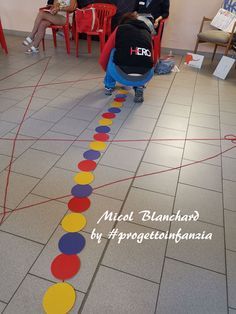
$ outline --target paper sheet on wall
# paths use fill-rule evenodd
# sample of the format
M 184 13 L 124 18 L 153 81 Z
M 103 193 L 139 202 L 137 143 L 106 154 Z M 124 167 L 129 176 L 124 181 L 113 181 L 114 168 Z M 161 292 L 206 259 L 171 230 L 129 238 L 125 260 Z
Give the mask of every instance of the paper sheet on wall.
M 223 56 L 220 61 L 213 75 L 219 78 L 224 79 L 226 78 L 228 74 L 235 62 L 235 59 L 229 57 Z
M 222 8 L 218 10 L 218 12 L 214 18 L 211 23 L 211 25 L 225 32 L 232 32 L 234 24 L 236 21 L 236 15 Z

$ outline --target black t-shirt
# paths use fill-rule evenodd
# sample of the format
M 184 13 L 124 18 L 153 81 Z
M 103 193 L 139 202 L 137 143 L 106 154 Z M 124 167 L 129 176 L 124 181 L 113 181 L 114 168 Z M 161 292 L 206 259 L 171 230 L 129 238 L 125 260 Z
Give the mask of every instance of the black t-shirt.
M 129 74 L 134 73 L 143 74 L 147 72 L 153 67 L 152 48 L 152 39 L 151 35 L 150 30 L 144 22 L 137 20 L 133 20 L 119 26 L 116 33 L 116 37 L 115 46 L 116 50 L 114 56 L 114 63 L 120 67 L 124 72 Z

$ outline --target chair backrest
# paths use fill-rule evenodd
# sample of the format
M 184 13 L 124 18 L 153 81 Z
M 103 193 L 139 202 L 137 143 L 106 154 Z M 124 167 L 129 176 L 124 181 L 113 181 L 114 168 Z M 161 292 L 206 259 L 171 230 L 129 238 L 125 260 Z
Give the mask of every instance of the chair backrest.
M 104 28 L 104 22 L 108 20 L 106 19 L 110 19 L 116 14 L 117 8 L 115 5 L 102 3 L 96 3 L 89 5 L 85 8 L 93 7 L 96 9 L 96 13 L 99 20 L 99 25 L 101 29 Z

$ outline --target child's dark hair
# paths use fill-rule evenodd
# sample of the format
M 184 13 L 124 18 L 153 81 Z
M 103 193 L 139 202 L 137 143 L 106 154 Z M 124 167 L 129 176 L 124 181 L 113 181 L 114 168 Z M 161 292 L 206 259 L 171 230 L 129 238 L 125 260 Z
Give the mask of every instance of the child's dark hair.
M 123 14 L 120 19 L 119 22 L 119 24 L 124 24 L 131 20 L 136 20 L 137 18 L 137 13 L 133 12 L 129 12 L 124 14 Z

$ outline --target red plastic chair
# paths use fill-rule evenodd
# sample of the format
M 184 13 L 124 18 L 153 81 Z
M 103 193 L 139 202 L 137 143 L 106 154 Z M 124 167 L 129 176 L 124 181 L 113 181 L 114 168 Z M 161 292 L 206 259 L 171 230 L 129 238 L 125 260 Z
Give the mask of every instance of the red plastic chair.
M 115 5 L 109 4 L 98 3 L 86 6 L 86 8 L 94 7 L 96 9 L 96 13 L 99 20 L 99 29 L 95 31 L 85 33 L 87 34 L 88 53 L 91 53 L 91 37 L 92 35 L 99 36 L 100 44 L 100 49 L 102 52 L 103 46 L 104 48 L 106 36 L 110 36 L 111 32 L 111 23 L 112 17 L 116 14 L 117 8 Z M 76 55 L 78 58 L 78 50 L 79 34 L 83 32 L 80 31 L 79 19 L 77 19 L 76 12 L 75 13 L 75 31 L 76 51 Z
M 55 49 L 57 47 L 57 43 L 56 34 L 59 29 L 63 30 L 65 41 L 67 53 L 70 54 L 70 31 L 71 27 L 70 22 L 70 14 L 73 14 L 73 12 L 66 12 L 66 21 L 65 25 L 61 26 L 62 25 L 55 25 L 53 24 L 48 27 L 52 29 L 53 39 Z M 43 37 L 42 41 L 43 47 L 43 51 L 45 51 L 45 40 Z M 48 9 L 50 7 L 39 8 L 42 10 L 46 8 Z
M 2 25 L 1 22 L 1 18 L 0 21 L 0 42 L 2 47 L 5 51 L 6 54 L 8 54 L 7 43 L 6 45 L 5 37 L 3 31 Z
M 155 65 L 160 58 L 161 52 L 161 43 L 163 31 L 164 30 L 164 26 L 165 22 L 169 19 L 162 19 L 159 23 L 158 31 L 157 34 L 152 36 L 153 43 L 154 57 L 154 63 Z

